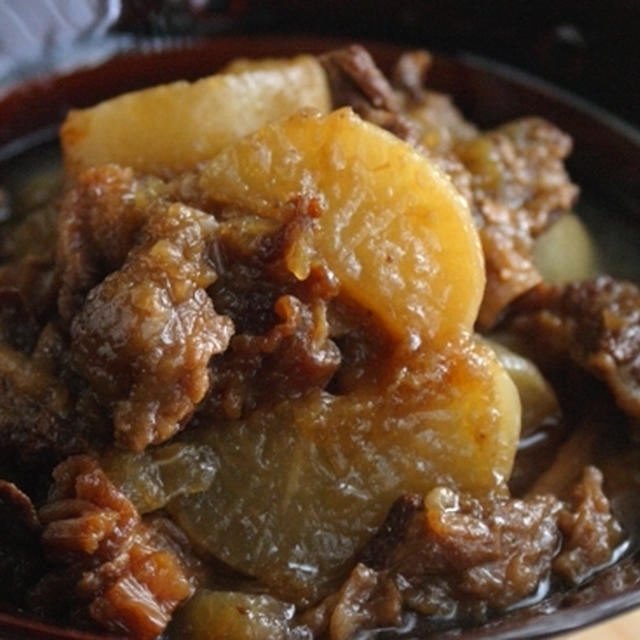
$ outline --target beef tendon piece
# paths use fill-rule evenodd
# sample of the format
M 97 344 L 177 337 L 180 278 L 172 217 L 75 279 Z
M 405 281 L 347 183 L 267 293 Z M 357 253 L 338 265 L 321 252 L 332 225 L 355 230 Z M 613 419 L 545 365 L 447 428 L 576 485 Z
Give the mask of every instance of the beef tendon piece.
M 561 363 L 567 357 L 600 379 L 609 387 L 621 409 L 636 418 L 640 417 L 640 335 L 637 329 L 640 318 L 640 290 L 633 284 L 603 275 L 592 280 L 575 282 L 560 288 L 548 287 L 532 293 L 520 306 L 520 311 L 509 320 L 510 329 L 522 336 L 536 353 L 545 354 L 547 359 Z
M 38 511 L 44 526 L 42 537 L 43 547 L 50 562 L 64 566 L 66 574 L 79 577 L 75 587 L 75 595 L 86 607 L 89 617 L 108 630 L 142 640 L 154 638 L 164 630 L 178 604 L 190 596 L 193 590 L 189 577 L 174 554 L 158 546 L 154 531 L 143 523 L 133 505 L 109 480 L 95 459 L 86 456 L 75 456 L 60 464 L 54 471 L 55 482 L 48 502 Z
M 539 118 L 529 118 L 516 121 L 455 145 L 454 152 L 471 174 L 471 206 L 480 234 L 486 261 L 487 286 L 479 317 L 479 324 L 485 328 L 494 323 L 505 306 L 542 280 L 535 266 L 533 253 L 535 237 L 548 227 L 558 214 L 568 211 L 573 205 L 578 193 L 577 187 L 571 183 L 562 162 L 571 150 L 571 139 L 551 124 Z
M 211 356 L 226 349 L 234 327 L 229 319 L 216 313 L 205 289 L 215 280 L 215 274 L 207 259 L 208 246 L 217 226 L 213 217 L 179 204 L 159 208 L 144 227 L 141 242 L 130 252 L 123 267 L 110 275 L 90 292 L 81 311 L 74 319 L 71 329 L 73 363 L 77 371 L 89 381 L 102 403 L 113 408 L 116 439 L 127 447 L 139 452 L 150 444 L 163 442 L 178 431 L 208 390 L 210 383 L 208 365 Z

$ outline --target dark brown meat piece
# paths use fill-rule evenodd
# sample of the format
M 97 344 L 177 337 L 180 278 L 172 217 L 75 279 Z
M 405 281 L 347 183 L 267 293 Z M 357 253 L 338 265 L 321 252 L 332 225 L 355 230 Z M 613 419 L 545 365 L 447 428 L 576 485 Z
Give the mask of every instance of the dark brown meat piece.
M 408 526 L 404 540 L 387 559 L 385 568 L 400 580 L 403 599 L 408 606 L 426 615 L 437 617 L 457 616 L 483 620 L 488 611 L 504 609 L 533 594 L 541 581 L 548 575 L 552 558 L 556 551 L 559 535 L 556 519 L 561 504 L 552 496 L 542 496 L 526 501 L 497 496 L 481 501 L 438 487 L 425 497 L 425 510 L 416 513 Z
M 366 49 L 359 45 L 352 45 L 341 49 L 335 50 L 323 55 L 321 61 L 327 73 L 332 93 L 333 102 L 335 107 L 350 105 L 357 109 L 357 99 L 364 100 L 375 108 L 395 112 L 400 108 L 400 104 L 389 82 Z
M 568 358 L 605 382 L 612 392 L 618 405 L 631 416 L 640 417 L 640 334 L 638 327 L 640 320 L 640 290 L 632 283 L 616 280 L 608 276 L 599 276 L 595 280 L 572 283 L 563 288 L 545 287 L 531 293 L 519 306 L 519 312 L 510 319 L 508 327 L 521 336 L 534 351 L 545 354 L 547 359 L 554 358 L 561 362 Z
M 47 458 L 53 458 L 52 463 L 71 452 L 84 449 L 83 436 L 74 433 L 69 421 L 72 405 L 66 385 L 23 353 L 0 344 L 0 457 L 19 460 L 22 465 L 34 465 L 48 462 Z
M 359 630 L 379 626 L 400 624 L 403 605 L 433 620 L 435 626 L 450 621 L 484 623 L 495 614 L 536 595 L 537 590 L 543 597 L 546 585 L 557 578 L 578 586 L 611 562 L 622 539 L 621 528 L 611 513 L 609 502 L 602 490 L 602 474 L 593 467 L 586 467 L 581 479 L 574 484 L 571 502 L 564 503 L 552 495 L 533 495 L 523 500 L 511 498 L 502 493 L 478 499 L 443 488 L 435 488 L 424 499 L 414 494 L 404 495 L 394 503 L 385 521 L 360 554 L 355 569 L 340 589 L 301 616 L 301 620 L 317 635 L 335 640 L 350 638 Z
M 449 96 L 427 88 L 426 78 L 433 59 L 427 51 L 418 50 L 405 53 L 399 59 L 393 71 L 393 82 L 403 103 L 403 109 L 414 124 L 415 131 L 419 131 L 419 149 L 427 151 L 432 159 L 442 166 L 443 170 L 450 174 L 455 157 L 450 153 L 455 142 L 459 140 L 468 140 L 479 135 L 476 127 L 464 118 Z M 457 170 L 463 172 L 463 166 Z
M 516 121 L 456 145 L 455 153 L 471 174 L 471 206 L 480 234 L 486 261 L 487 286 L 478 321 L 483 329 L 491 326 L 511 301 L 540 282 L 541 278 L 533 261 L 532 249 L 535 237 L 550 225 L 557 215 L 572 208 L 577 195 L 577 188 L 569 180 L 562 161 L 571 151 L 571 139 L 548 122 L 536 117 Z
M 39 331 L 39 324 L 35 316 L 24 297 L 17 288 L 9 287 L 4 288 L 0 287 L 0 343 L 27 354 L 33 350 Z
M 502 611 L 533 595 L 542 583 L 553 574 L 573 584 L 579 584 L 609 563 L 622 539 L 621 528 L 611 513 L 609 502 L 602 490 L 602 474 L 593 467 L 586 467 L 582 479 L 574 486 L 571 503 L 564 503 L 550 495 L 534 495 L 522 500 L 498 494 L 480 500 L 443 488 L 435 488 L 422 501 L 418 496 L 408 495 L 397 500 L 383 525 L 360 555 L 360 561 L 378 571 L 379 579 L 394 580 L 406 606 L 432 618 L 483 621 L 493 612 Z M 334 606 L 336 597 L 334 593 L 321 606 Z
M 377 570 L 383 569 L 389 561 L 391 556 L 402 543 L 416 514 L 423 512 L 424 508 L 424 498 L 417 494 L 405 494 L 394 502 L 387 515 L 383 524 L 369 541 L 360 555 L 359 561 L 367 566 Z
M 16 261 L 28 256 L 36 257 L 51 264 L 54 260 L 56 229 L 60 202 L 58 196 L 51 201 L 32 211 L 9 226 L 2 227 L 2 233 L 0 239 L 0 261 Z
M 421 103 L 425 92 L 426 80 L 429 69 L 432 64 L 432 57 L 427 51 L 421 50 L 414 51 L 409 51 L 401 55 L 394 68 L 392 75 L 392 81 L 394 86 L 399 90 L 407 94 L 414 103 Z
M 50 470 L 66 457 L 100 447 L 108 438 L 110 425 L 105 419 L 105 411 L 97 406 L 92 394 L 69 370 L 67 342 L 59 328 L 52 322 L 44 327 L 28 354 L 0 341 L 0 466 L 7 478 L 14 480 L 35 499 L 43 499 L 50 481 Z
M 481 501 L 445 488 L 436 488 L 422 501 L 416 496 L 403 496 L 393 506 L 386 521 L 362 553 L 361 559 L 393 577 L 402 594 L 403 601 L 411 608 L 429 617 L 484 620 L 489 612 L 506 608 L 533 594 L 542 580 L 549 575 L 552 559 L 557 551 L 560 536 L 556 519 L 562 506 L 553 496 L 541 496 L 526 500 L 509 499 L 506 495 L 493 495 Z
M 306 305 L 292 295 L 286 295 L 277 300 L 273 308 L 281 320 L 263 335 L 240 334 L 232 339 L 229 350 L 213 362 L 216 375 L 216 381 L 207 404 L 207 412 L 217 413 L 220 407 L 229 418 L 238 418 L 260 406 L 299 396 L 310 388 L 323 388 L 340 365 L 340 351 L 329 338 L 325 304 L 319 299 L 311 305 Z
M 123 168 L 116 165 L 109 165 L 90 169 L 81 174 L 66 195 L 62 204 L 58 226 L 56 254 L 56 267 L 61 286 L 58 302 L 59 312 L 68 322 L 81 307 L 87 292 L 109 273 L 121 267 L 148 215 L 154 201 L 161 198 L 166 185 L 156 178 L 136 178 L 130 168 Z
M 358 563 L 338 592 L 328 597 L 318 606 L 305 612 L 301 617 L 301 622 L 312 631 L 314 637 L 327 637 L 331 640 L 351 640 L 359 630 L 400 626 L 402 619 L 402 600 L 400 592 L 396 585 L 386 572 L 379 572 Z
M 108 630 L 141 640 L 155 638 L 163 631 L 177 605 L 191 595 L 193 588 L 187 575 L 174 554 L 154 545 L 154 530 L 144 525 L 132 504 L 108 479 L 95 460 L 85 455 L 68 459 L 54 470 L 55 484 L 48 503 L 40 509 L 39 515 L 45 526 L 41 541 L 50 562 L 65 565 L 64 574 L 81 577 L 75 586 L 75 596 L 85 603 L 90 617 Z M 73 594 L 67 594 L 72 607 Z
M 142 231 L 142 240 L 130 253 L 122 269 L 114 272 L 90 292 L 81 311 L 74 319 L 71 329 L 73 362 L 77 371 L 88 380 L 102 403 L 114 409 L 115 434 L 118 442 L 139 452 L 149 444 L 164 442 L 178 431 L 208 390 L 210 383 L 208 365 L 211 355 L 225 351 L 233 330 L 231 320 L 216 313 L 206 289 L 217 277 L 206 257 L 217 225 L 213 217 L 180 204 L 160 208 L 150 219 Z
M 220 212 L 220 225 L 215 244 L 215 270 L 220 275 L 208 291 L 217 310 L 231 318 L 236 329 L 228 350 L 212 360 L 214 382 L 204 410 L 199 415 L 214 420 L 223 415 L 234 419 L 246 414 L 262 404 L 274 404 L 284 399 L 300 396 L 310 389 L 324 388 L 340 364 L 340 351 L 329 336 L 330 322 L 327 316 L 327 304 L 338 292 L 337 286 L 325 269 L 311 264 L 301 280 L 291 275 L 292 265 L 298 265 L 298 247 L 312 223 L 311 216 L 315 206 L 312 199 L 298 198 L 288 203 L 291 218 L 283 225 L 234 211 Z
M 319 57 L 327 74 L 332 98 L 333 107 L 350 106 L 364 119 L 390 131 L 401 138 L 413 142 L 417 141 L 417 134 L 411 122 L 402 111 L 402 104 L 388 80 L 376 64 L 366 49 L 358 45 L 352 45 L 345 48 L 332 51 Z
M 28 589 L 33 585 L 43 569 L 43 561 L 40 548 L 40 523 L 35 509 L 30 499 L 14 484 L 0 479 L 0 544 L 0 601 L 9 602 L 17 606 L 24 606 L 23 598 Z
M 596 570 L 610 562 L 614 551 L 623 538 L 620 526 L 611 513 L 609 502 L 602 489 L 603 475 L 596 467 L 587 467 L 580 482 L 574 487 L 571 508 L 565 507 L 559 514 L 558 523 L 564 539 L 561 553 L 553 561 L 553 571 L 573 584 L 580 584 Z

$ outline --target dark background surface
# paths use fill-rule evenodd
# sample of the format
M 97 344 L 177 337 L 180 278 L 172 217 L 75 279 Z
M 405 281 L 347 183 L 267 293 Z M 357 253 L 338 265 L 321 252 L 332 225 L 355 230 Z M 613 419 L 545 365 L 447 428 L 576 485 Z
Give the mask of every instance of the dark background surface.
M 328 0 L 322 1 L 292 0 L 123 0 L 121 15 L 115 26 L 115 31 L 145 35 L 214 35 L 218 33 L 306 33 L 388 40 L 448 53 L 472 52 L 518 67 L 592 101 L 640 127 L 640 0 Z

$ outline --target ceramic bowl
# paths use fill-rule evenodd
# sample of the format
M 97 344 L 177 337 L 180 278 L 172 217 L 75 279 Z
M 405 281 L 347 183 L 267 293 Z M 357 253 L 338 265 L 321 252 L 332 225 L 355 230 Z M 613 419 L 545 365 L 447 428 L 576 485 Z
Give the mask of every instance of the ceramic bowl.
M 566 92 L 494 62 L 468 55 L 455 58 L 436 56 L 428 81 L 431 87 L 451 94 L 469 119 L 486 128 L 515 117 L 534 114 L 550 119 L 574 138 L 574 151 L 569 162 L 569 172 L 583 190 L 578 207 L 603 249 L 607 266 L 619 276 L 639 278 L 640 270 L 640 242 L 640 134 L 629 125 Z M 346 42 L 337 39 L 304 37 L 236 37 L 199 40 L 128 42 L 107 53 L 106 59 L 76 57 L 61 70 L 49 68 L 15 80 L 0 96 L 0 181 L 16 156 L 54 146 L 57 127 L 69 108 L 88 106 L 115 94 L 180 78 L 193 79 L 214 72 L 227 61 L 238 56 L 277 56 L 303 52 L 318 53 Z M 611 588 L 605 574 L 579 592 L 554 595 L 528 609 L 516 611 L 482 628 L 441 632 L 438 638 L 480 639 L 535 638 L 559 634 L 613 616 L 640 605 L 640 586 Z M 0 613 L 0 638 L 87 640 L 105 636 L 89 635 L 32 622 L 11 613 Z M 403 49 L 399 44 L 365 42 L 382 68 L 389 68 Z M 420 636 L 419 625 L 410 636 Z M 624 562 L 636 562 L 631 555 Z

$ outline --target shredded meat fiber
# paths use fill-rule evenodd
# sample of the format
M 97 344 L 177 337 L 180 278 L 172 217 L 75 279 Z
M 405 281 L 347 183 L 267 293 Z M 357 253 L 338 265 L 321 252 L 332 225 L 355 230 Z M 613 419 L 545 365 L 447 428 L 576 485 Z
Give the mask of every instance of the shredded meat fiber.
M 84 456 L 70 457 L 54 471 L 55 484 L 48 503 L 40 509 L 39 516 L 44 525 L 42 540 L 48 559 L 55 564 L 68 565 L 70 574 L 79 576 L 75 589 L 77 597 L 87 604 L 90 617 L 111 631 L 128 633 L 142 640 L 154 638 L 163 631 L 177 605 L 192 593 L 193 587 L 175 555 L 154 545 L 152 537 L 153 531 L 144 525 L 131 502 L 112 484 L 94 459 Z

